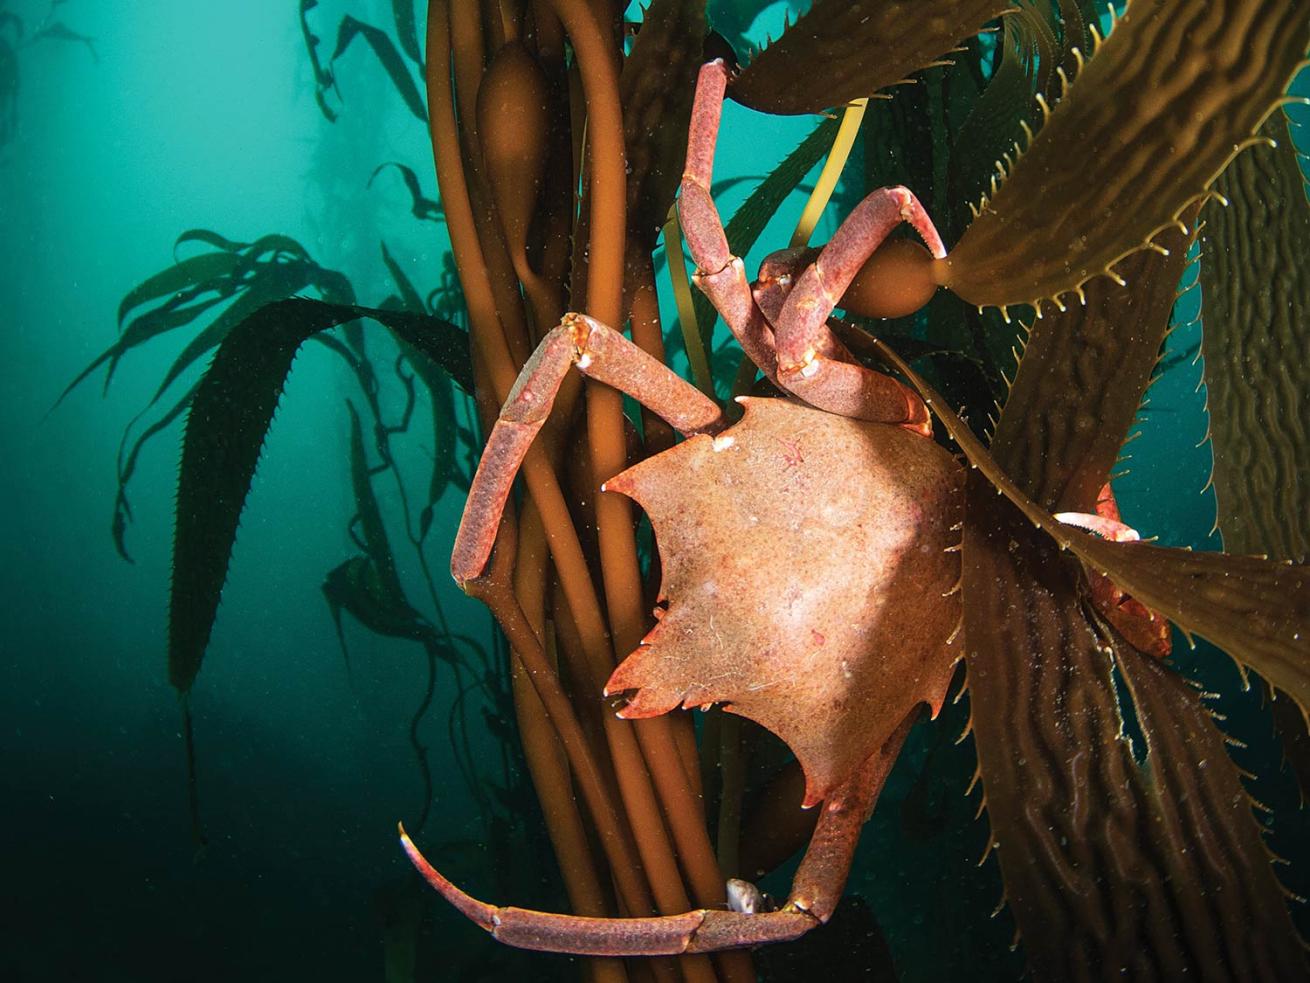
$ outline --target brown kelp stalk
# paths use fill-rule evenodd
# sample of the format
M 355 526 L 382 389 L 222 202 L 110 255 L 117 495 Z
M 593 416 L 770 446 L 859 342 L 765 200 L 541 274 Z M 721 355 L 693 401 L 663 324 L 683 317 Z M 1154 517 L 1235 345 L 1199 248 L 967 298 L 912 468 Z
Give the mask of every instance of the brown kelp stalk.
M 573 798 L 567 757 L 554 746 L 554 728 L 522 658 L 515 658 L 510 670 L 517 718 L 525 755 L 536 788 L 541 791 L 541 809 L 564 879 L 571 907 L 578 913 L 596 916 L 607 914 L 609 907 L 592 857 L 583 820 Z M 513 584 L 531 631 L 539 638 L 547 638 L 546 614 L 549 560 L 544 527 L 533 503 L 527 502 L 522 512 Z M 595 983 L 620 983 L 627 978 L 619 961 L 596 959 L 590 964 Z M 552 669 L 557 670 L 557 660 L 549 659 Z
M 545 70 L 551 56 L 536 60 L 517 5 L 500 4 L 487 19 L 475 4 L 429 3 L 427 86 L 433 151 L 454 254 L 468 303 L 471 339 L 482 385 L 479 406 L 503 404 L 533 342 L 551 326 L 566 290 L 560 254 L 546 243 L 538 270 L 530 260 L 529 224 L 545 190 L 584 176 L 585 235 L 575 236 L 574 271 L 585 267 L 586 311 L 618 326 L 624 320 L 625 208 L 627 181 L 617 70 L 618 48 L 587 4 L 568 0 L 534 5 L 532 22 L 541 24 L 538 39 L 556 57 L 568 35 L 583 98 L 550 102 Z M 578 383 L 571 383 L 523 470 L 530 500 L 520 515 L 519 552 L 525 569 L 511 581 L 498 562 L 468 590 L 489 602 L 535 690 L 516 686 L 524 742 L 559 740 L 601 840 L 623 913 L 676 912 L 724 903 L 723 884 L 705 828 L 690 718 L 629 723 L 593 709 L 619 652 L 636 648 L 647 619 L 630 506 L 623 497 L 598 493 L 598 485 L 629 462 L 619 393 L 597 383 L 587 385 L 586 415 L 590 505 L 595 509 L 606 604 L 601 605 L 553 458 L 565 443 Z M 568 778 L 553 747 L 536 746 L 527 755 L 574 907 L 596 909 L 599 883 L 584 840 L 579 840 Z M 663 357 L 648 256 L 631 297 L 644 348 Z M 573 708 L 546 653 L 552 624 L 571 628 L 562 652 L 580 650 L 581 662 L 568 659 Z M 687 980 L 715 980 L 715 966 L 701 957 L 679 960 L 678 970 Z M 738 953 L 717 963 L 724 978 L 750 978 L 749 959 Z M 550 619 L 545 604 L 551 564 L 566 606 Z M 579 720 L 598 717 L 604 741 L 587 746 Z M 548 140 L 542 130 L 550 121 L 574 134 L 574 141 Z M 596 978 L 614 979 L 618 964 L 595 964 Z M 667 979 L 674 966 L 654 961 L 647 969 Z M 542 116 L 543 105 L 565 111 L 574 119 Z M 575 153 L 584 105 L 586 145 Z M 503 525 L 498 549 L 512 558 L 512 550 Z M 558 195 L 545 209 L 558 217 Z M 653 442 L 667 446 L 667 429 Z
M 509 352 L 477 236 L 458 147 L 450 81 L 450 36 L 446 2 L 435 0 L 429 6 L 428 47 L 428 92 L 434 153 L 454 251 L 468 307 L 475 361 L 483 370 L 496 406 L 506 398 L 516 371 Z M 574 571 L 589 579 L 581 550 L 553 470 L 540 450 L 529 453 L 524 470 L 529 489 L 549 533 L 553 535 L 552 553 L 562 580 L 569 580 L 566 571 Z M 625 874 L 614 872 L 626 904 L 639 911 L 650 907 L 649 895 L 639 879 L 623 889 Z M 585 791 L 599 800 L 603 791 L 586 785 L 574 768 L 575 776 Z M 613 810 L 593 804 L 593 820 Z
M 625 255 L 626 169 L 615 51 L 584 0 L 551 0 L 574 45 L 588 108 L 588 138 L 590 234 L 586 308 L 593 317 L 615 326 L 623 320 L 623 259 Z M 706 907 L 724 903 L 724 889 L 705 830 L 703 812 L 691 792 L 691 783 L 667 717 L 639 722 L 635 728 L 698 903 Z M 607 606 L 616 650 L 625 653 L 635 650 L 645 632 L 646 616 L 629 500 L 622 495 L 599 493 L 595 502 Z M 620 393 L 603 384 L 588 381 L 588 433 L 596 486 L 623 469 L 627 464 Z

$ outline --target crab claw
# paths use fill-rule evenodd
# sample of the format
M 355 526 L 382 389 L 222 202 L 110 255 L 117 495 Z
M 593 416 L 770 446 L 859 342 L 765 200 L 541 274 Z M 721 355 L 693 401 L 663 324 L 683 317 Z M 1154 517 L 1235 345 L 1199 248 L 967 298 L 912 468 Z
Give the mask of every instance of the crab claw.
M 794 939 L 828 921 L 840 900 L 863 823 L 867 820 L 917 713 L 907 715 L 887 740 L 823 806 L 811 842 L 796 873 L 788 902 L 778 911 L 759 912 L 699 909 L 669 916 L 617 918 L 584 917 L 489 905 L 460 890 L 427 861 L 399 824 L 400 842 L 408 857 L 427 883 L 463 914 L 502 943 L 526 949 L 595 956 L 653 956 L 703 953 Z M 741 908 L 756 908 L 755 898 L 743 904 L 740 884 L 734 891 Z
M 525 949 L 593 956 L 651 956 L 693 954 L 796 939 L 820 923 L 815 916 L 797 909 L 759 915 L 699 908 L 679 915 L 629 918 L 594 918 L 488 905 L 460 890 L 428 862 L 405 832 L 402 823 L 399 828 L 400 842 L 408 857 L 425 880 L 455 908 L 502 943 Z

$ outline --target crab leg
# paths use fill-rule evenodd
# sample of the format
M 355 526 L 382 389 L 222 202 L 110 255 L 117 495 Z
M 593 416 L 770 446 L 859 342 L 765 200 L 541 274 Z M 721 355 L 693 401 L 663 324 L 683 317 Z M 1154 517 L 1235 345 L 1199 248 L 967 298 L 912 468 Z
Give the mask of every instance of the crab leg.
M 1090 587 L 1093 605 L 1129 643 L 1142 652 L 1160 658 L 1168 657 L 1172 650 L 1172 630 L 1167 619 L 1126 593 L 1105 574 L 1088 566 L 1085 570 Z M 1122 522 L 1110 484 L 1106 483 L 1099 492 L 1095 513 L 1065 512 L 1054 513 L 1054 518 L 1063 523 L 1090 531 L 1105 539 L 1116 542 L 1138 542 L 1141 537 L 1136 530 Z
M 906 425 L 925 434 L 931 433 L 926 407 L 910 389 L 889 376 L 867 369 L 855 362 L 829 357 L 835 343 L 825 322 L 861 268 L 901 221 L 910 224 L 919 234 L 935 258 L 945 257 L 946 251 L 938 233 L 919 201 L 908 189 L 899 186 L 874 190 L 851 212 L 814 262 L 803 271 L 785 300 L 776 323 L 778 383 L 813 406 L 838 414 L 872 421 Z
M 570 367 L 576 365 L 584 374 L 634 397 L 684 435 L 720 429 L 724 422 L 718 405 L 618 332 L 588 316 L 569 313 L 544 338 L 524 366 L 490 434 L 470 490 L 452 554 L 451 573 L 460 585 L 480 575 L 489 557 L 506 500 L 523 459 L 551 411 L 557 392 Z
M 678 203 L 679 220 L 696 268 L 692 278 L 700 290 L 713 302 L 746 354 L 771 381 L 776 381 L 776 362 L 772 329 L 755 303 L 742 260 L 731 253 L 720 215 L 711 194 L 714 155 L 729 73 L 722 59 L 717 59 L 702 66 L 699 73 L 690 123 L 687 154 Z
M 485 904 L 460 890 L 430 864 L 400 827 L 401 846 L 424 879 L 460 912 L 503 943 L 526 949 L 596 956 L 653 956 L 708 952 L 794 939 L 828 920 L 841 897 L 859 836 L 917 713 L 911 713 L 873 756 L 823 806 L 815 833 L 795 877 L 790 898 L 780 911 L 760 913 L 699 909 L 672 916 L 611 919 L 565 915 Z
M 1093 532 L 1105 539 L 1117 542 L 1140 541 L 1140 533 L 1122 522 L 1115 498 L 1110 484 L 1106 482 L 1098 495 L 1095 513 L 1067 512 L 1054 513 L 1054 518 L 1063 523 Z

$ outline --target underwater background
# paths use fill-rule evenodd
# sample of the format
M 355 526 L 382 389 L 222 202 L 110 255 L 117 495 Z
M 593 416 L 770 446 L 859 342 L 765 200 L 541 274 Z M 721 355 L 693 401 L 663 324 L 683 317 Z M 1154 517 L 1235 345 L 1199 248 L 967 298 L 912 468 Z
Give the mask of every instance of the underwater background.
M 106 392 L 98 372 L 54 405 L 71 381 L 117 338 L 117 307 L 127 292 L 169 264 L 182 231 L 203 228 L 243 243 L 274 232 L 296 239 L 322 268 L 347 272 L 360 303 L 375 305 L 395 289 L 380 243 L 425 295 L 451 270 L 443 225 L 416 219 L 396 161 L 413 168 L 426 195 L 436 198 L 428 137 L 361 43 L 335 63 L 334 123 L 321 112 L 296 2 L 233 0 L 223 4 L 6 0 L 0 12 L 23 20 L 22 38 L 0 20 L 0 36 L 13 41 L 12 80 L 0 73 L 0 265 L 0 452 L 4 459 L 0 631 L 0 898 L 0 980 L 196 981 L 569 978 L 573 959 L 519 954 L 497 946 L 418 884 L 393 835 L 398 818 L 435 846 L 449 876 L 495 902 L 559 907 L 550 851 L 513 745 L 513 726 L 477 673 L 506 659 L 484 608 L 460 594 L 444 572 L 463 495 L 446 488 L 423 547 L 437 586 L 428 612 L 463 638 L 464 675 L 420 645 L 373 634 L 344 618 L 343 646 L 322 591 L 323 576 L 353 553 L 349 398 L 359 402 L 357 380 L 328 348 L 307 345 L 295 361 L 247 501 L 215 629 L 191 702 L 203 844 L 193 835 L 181 712 L 164 664 L 172 524 L 181 430 L 176 421 L 144 446 L 131 480 L 125 563 L 111 537 L 121 439 L 185 343 L 180 334 L 126 353 Z M 904 980 L 1017 978 L 1024 971 L 1005 918 L 977 918 L 1000 898 L 995 862 L 977 867 L 987 831 L 942 817 L 974 812 L 964 797 L 973 751 L 952 743 L 959 726 L 916 730 L 865 833 L 849 888 L 871 904 Z M 1130 466 L 1115 486 L 1124 520 L 1167 545 L 1218 549 L 1196 323 L 1180 315 Z M 1293 862 L 1279 874 L 1290 891 L 1310 893 L 1309 829 L 1256 686 L 1244 694 L 1236 668 L 1204 642 L 1191 654 L 1181 643 L 1177 662 L 1221 693 L 1226 732 L 1247 744 L 1237 761 L 1261 777 L 1252 792 L 1274 812 L 1272 847 Z M 762 116 L 729 102 L 716 166 L 724 215 L 813 127 L 813 118 Z M 429 422 L 416 422 L 397 450 L 397 471 L 420 502 L 435 451 Z M 342 15 L 389 26 L 391 3 L 323 0 L 311 16 L 328 41 Z M 720 14 L 757 42 L 805 4 L 773 3 L 753 18 L 724 3 Z M 787 239 L 811 177 L 768 226 L 746 267 Z M 406 392 L 392 375 L 379 390 L 383 414 L 399 419 Z M 375 494 L 386 515 L 402 508 L 396 482 L 378 481 Z M 947 846 L 913 829 L 928 816 L 957 832 Z M 657 268 L 666 326 L 677 316 L 662 268 Z M 940 781 L 929 789 L 921 778 L 929 760 Z M 1310 924 L 1302 907 L 1292 906 L 1303 935 Z M 410 596 L 429 597 L 416 578 Z

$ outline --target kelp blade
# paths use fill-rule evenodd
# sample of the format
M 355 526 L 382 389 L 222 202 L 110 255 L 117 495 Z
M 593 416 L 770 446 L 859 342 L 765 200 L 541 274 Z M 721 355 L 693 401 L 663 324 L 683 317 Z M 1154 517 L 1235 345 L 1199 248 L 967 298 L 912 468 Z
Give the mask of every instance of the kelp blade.
M 1285 114 L 1277 112 L 1260 133 L 1277 146 L 1255 148 L 1235 160 L 1215 186 L 1230 204 L 1206 206 L 1201 265 L 1203 360 L 1213 451 L 1218 523 L 1227 551 L 1262 554 L 1302 562 L 1310 561 L 1310 360 L 1304 354 L 1310 351 L 1310 207 Z
M 347 14 L 339 24 L 336 46 L 331 59 L 333 64 L 343 55 L 356 36 L 363 36 L 368 43 L 411 113 L 422 122 L 427 122 L 427 113 L 423 98 L 406 65 L 389 36 L 378 28 Z
M 950 199 L 954 217 L 969 218 L 968 204 L 978 201 L 988 187 L 988 181 L 995 172 L 994 163 L 1010 150 L 1023 122 L 1033 123 L 1035 81 L 1027 22 L 1023 17 L 1011 16 L 1004 19 L 1003 30 L 997 36 L 1001 53 L 999 63 L 956 134 L 949 158 Z M 960 230 L 968 223 L 957 219 Z
M 1125 543 L 1105 541 L 1059 522 L 1009 477 L 979 440 L 931 387 L 893 351 L 882 346 L 883 355 L 901 372 L 924 399 L 975 468 L 1060 546 L 1070 550 L 1092 569 L 1106 574 L 1122 589 L 1184 629 L 1210 639 L 1234 659 L 1256 671 L 1297 700 L 1303 711 L 1310 707 L 1310 568 L 1261 558 L 1166 548 L 1138 542 Z
M 1086 286 L 1086 302 L 1034 321 L 989 451 L 998 463 L 1026 494 L 1047 511 L 1094 512 L 1101 487 L 1106 483 L 1138 410 L 1168 330 L 1178 282 L 1186 264 L 1190 237 L 1174 227 L 1159 237 L 1169 254 L 1146 250 L 1122 261 L 1121 268 L 1129 285 L 1124 289 L 1105 277 Z
M 1009 0 L 884 0 L 851 3 L 846 0 L 816 0 L 810 10 L 776 40 L 757 54 L 730 87 L 730 95 L 739 102 L 759 111 L 787 115 L 813 113 L 873 94 L 936 62 L 963 40 L 974 35 L 1009 6 Z
M 974 305 L 1003 305 L 1033 303 L 1074 291 L 1174 222 L 1187 204 L 1197 199 L 1259 126 L 1279 98 L 1310 43 L 1310 0 L 1134 0 L 1110 35 L 1084 67 L 1046 123 L 948 257 L 937 265 L 940 282 Z
M 1254 148 L 1234 161 L 1215 185 L 1229 206 L 1207 205 L 1201 253 L 1202 347 L 1218 526 L 1228 551 L 1302 562 L 1310 561 L 1310 398 L 1310 360 L 1288 354 L 1310 352 L 1310 210 L 1286 114 L 1277 111 L 1266 123 L 1260 134 L 1277 145 Z M 1272 699 L 1272 712 L 1287 761 L 1296 773 L 1303 797 L 1310 794 L 1310 741 L 1305 718 L 1289 699 Z
M 687 134 L 697 73 L 703 59 L 701 47 L 706 30 L 704 3 L 691 0 L 653 0 L 644 12 L 641 29 L 623 66 L 620 82 L 628 172 L 627 219 L 630 234 L 643 251 L 650 252 L 678 188 L 686 154 Z
M 169 618 L 169 679 L 180 692 L 188 691 L 201 665 L 220 599 L 239 520 L 267 431 L 294 357 L 301 344 L 316 333 L 361 317 L 376 319 L 446 370 L 461 385 L 472 388 L 466 336 L 458 327 L 433 317 L 292 298 L 268 305 L 241 322 L 225 338 L 195 393 L 186 423 L 178 489 Z
M 964 545 L 964 593 L 971 719 L 993 842 L 1034 979 L 1051 980 L 1104 977 L 1175 979 L 1188 975 L 1242 979 L 1292 979 L 1304 974 L 1304 957 L 1237 769 L 1227 757 L 1224 739 L 1194 689 L 1156 661 L 1131 649 L 1109 630 L 1089 622 L 1076 568 L 979 474 L 971 482 Z M 1149 754 L 1140 767 L 1128 747 L 1111 665 L 1127 682 Z
M 381 172 L 388 167 L 394 167 L 400 174 L 411 197 L 411 213 L 420 220 L 443 221 L 444 215 L 440 201 L 426 197 L 422 192 L 418 178 L 412 168 L 398 162 L 390 161 L 377 166 L 369 177 L 368 186 L 371 187 Z
M 233 253 L 221 251 L 201 254 L 182 259 L 173 265 L 148 278 L 123 297 L 118 310 L 118 320 L 120 328 L 130 310 L 149 301 L 159 299 L 198 285 L 221 281 L 231 275 L 239 261 L 239 257 Z

